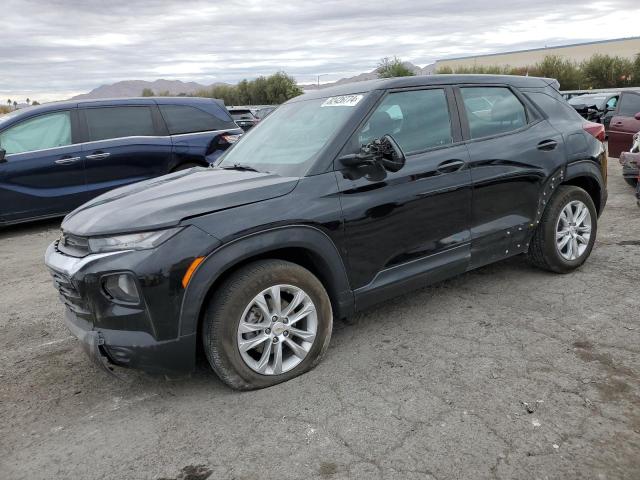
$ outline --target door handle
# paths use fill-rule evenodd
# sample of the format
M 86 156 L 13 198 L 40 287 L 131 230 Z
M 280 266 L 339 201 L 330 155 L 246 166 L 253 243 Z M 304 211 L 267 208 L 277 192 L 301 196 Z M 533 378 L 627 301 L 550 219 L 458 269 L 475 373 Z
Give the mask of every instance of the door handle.
M 110 153 L 106 152 L 98 152 L 100 153 L 96 153 L 88 155 L 85 158 L 89 160 L 97 160 L 106 158 L 110 156 Z
M 553 150 L 557 147 L 558 143 L 554 140 L 544 140 L 540 142 L 539 142 L 537 146 L 538 149 L 544 151 L 549 151 Z
M 437 172 L 442 173 L 452 173 L 459 170 L 464 166 L 464 161 L 456 159 L 451 159 L 453 160 L 448 160 L 440 163 L 436 169 Z
M 57 160 L 56 159 L 54 163 L 58 165 L 66 165 L 75 163 L 81 160 L 81 157 L 64 157 L 62 158 Z

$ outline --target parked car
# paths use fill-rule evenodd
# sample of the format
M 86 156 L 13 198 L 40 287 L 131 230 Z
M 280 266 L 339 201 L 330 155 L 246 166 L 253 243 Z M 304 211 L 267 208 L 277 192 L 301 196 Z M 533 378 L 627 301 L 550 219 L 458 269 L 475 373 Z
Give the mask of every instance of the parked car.
M 276 109 L 276 107 L 274 106 L 268 106 L 260 108 L 255 112 L 255 116 L 260 120 L 264 119 Z
M 605 131 L 608 131 L 611 119 L 614 115 L 620 94 L 620 92 L 606 92 L 594 94 L 587 94 L 573 97 L 568 101 L 582 117 L 590 121 L 601 123 L 605 126 Z
M 118 365 L 157 371 L 194 369 L 197 350 L 202 348 L 218 377 L 235 389 L 265 388 L 301 374 L 315 366 L 328 348 L 333 320 L 346 318 L 381 301 L 523 252 L 535 266 L 565 274 L 581 266 L 589 256 L 596 238 L 598 218 L 607 202 L 604 126 L 586 122 L 560 97 L 555 80 L 522 76 L 431 75 L 358 82 L 311 92 L 286 102 L 226 152 L 214 169 L 191 169 L 115 190 L 81 206 L 64 219 L 61 238 L 48 247 L 45 258 L 66 307 L 66 324 L 100 363 L 113 370 Z M 485 115 L 486 104 L 477 98 L 492 98 L 490 115 Z
M 40 218 L 62 216 L 92 198 L 110 189 L 182 169 L 213 164 L 242 132 L 233 121 L 220 101 L 196 98 L 159 98 L 149 99 L 127 99 L 59 102 L 26 108 L 0 118 L 0 226 Z
M 633 137 L 640 129 L 640 91 L 624 91 L 621 95 L 609 127 L 608 144 L 609 154 L 613 157 L 619 158 L 621 153 L 630 149 L 633 141 Z
M 631 186 L 637 186 L 638 182 L 638 178 L 640 175 L 640 131 L 633 136 L 633 142 L 629 152 L 622 152 L 620 155 L 619 161 L 622 166 L 622 172 L 624 180 Z
M 246 132 L 255 126 L 261 119 L 255 115 L 253 110 L 243 107 L 229 107 L 228 110 L 230 114 L 233 119 L 242 130 Z

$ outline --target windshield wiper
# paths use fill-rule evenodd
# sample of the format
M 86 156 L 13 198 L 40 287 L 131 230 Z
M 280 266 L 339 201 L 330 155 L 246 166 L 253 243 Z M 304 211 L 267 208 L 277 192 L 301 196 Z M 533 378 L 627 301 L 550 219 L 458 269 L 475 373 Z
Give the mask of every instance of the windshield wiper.
M 255 172 L 259 172 L 261 171 L 249 165 L 243 164 L 235 163 L 231 165 L 227 165 L 219 167 L 219 168 L 229 170 L 251 171 Z

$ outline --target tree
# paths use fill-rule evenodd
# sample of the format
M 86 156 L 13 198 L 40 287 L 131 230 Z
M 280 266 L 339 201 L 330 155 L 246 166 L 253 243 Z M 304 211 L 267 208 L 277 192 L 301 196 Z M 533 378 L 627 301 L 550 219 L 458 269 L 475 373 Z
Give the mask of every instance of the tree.
M 560 85 L 563 90 L 571 90 L 584 88 L 584 79 L 578 66 L 572 61 L 556 55 L 549 55 L 544 58 L 542 62 L 534 65 L 529 71 L 530 75 L 557 79 Z
M 12 100 L 10 99 L 9 100 L 8 98 L 7 103 L 9 106 L 12 104 Z
M 151 97 L 155 96 L 155 95 L 152 89 L 148 88 L 144 88 L 142 91 L 142 97 Z
M 195 95 L 205 97 L 222 99 L 226 105 L 248 105 L 279 104 L 303 93 L 296 83 L 294 79 L 283 72 L 278 72 L 267 77 L 261 76 L 253 80 L 244 79 L 235 86 L 229 85 L 216 85 L 210 88 L 196 92 Z
M 28 97 L 26 100 L 26 104 L 29 105 L 30 105 L 30 100 Z
M 591 88 L 606 88 L 627 87 L 633 85 L 633 79 L 634 62 L 625 58 L 614 56 L 595 54 L 587 60 L 582 63 L 581 67 L 584 77 L 588 81 Z M 634 81 L 638 85 L 638 78 Z
M 33 106 L 40 105 L 40 103 L 38 101 L 34 100 L 33 99 L 31 103 L 32 105 Z
M 17 109 L 17 105 L 18 105 L 17 101 L 14 100 L 13 103 L 14 110 Z
M 390 58 L 386 57 L 381 59 L 376 69 L 376 72 L 379 78 L 386 78 L 410 76 L 414 76 L 416 74 L 411 70 L 397 57 Z

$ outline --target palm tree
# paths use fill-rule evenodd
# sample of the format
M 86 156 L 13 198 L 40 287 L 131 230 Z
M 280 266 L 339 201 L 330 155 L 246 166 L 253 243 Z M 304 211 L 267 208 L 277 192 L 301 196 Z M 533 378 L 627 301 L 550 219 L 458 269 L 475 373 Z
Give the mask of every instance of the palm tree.
M 30 104 L 30 100 L 28 97 L 26 100 L 26 104 L 29 105 Z
M 17 110 L 17 105 L 18 105 L 17 101 L 14 100 L 13 102 L 14 110 Z
M 10 106 L 12 103 L 11 99 L 8 99 L 7 102 L 8 105 Z

